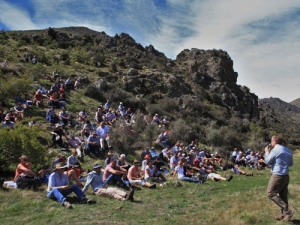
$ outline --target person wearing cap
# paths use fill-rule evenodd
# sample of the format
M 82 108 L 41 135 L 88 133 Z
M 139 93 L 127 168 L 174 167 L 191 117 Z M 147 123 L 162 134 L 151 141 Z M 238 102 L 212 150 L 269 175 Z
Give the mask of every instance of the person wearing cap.
M 128 171 L 128 179 L 131 185 L 132 184 L 136 184 L 140 185 L 144 187 L 152 188 L 156 187 L 156 184 L 151 184 L 145 180 L 143 175 L 141 174 L 141 170 L 139 169 L 139 165 L 140 165 L 138 160 L 134 160 L 133 162 L 133 166 L 130 167 Z
M 46 115 L 46 120 L 50 122 L 51 124 L 52 125 L 53 125 L 58 122 L 58 118 L 55 112 L 55 108 L 53 105 L 51 108 L 47 110 Z
M 109 133 L 110 135 L 110 131 L 108 127 L 108 126 L 105 125 L 103 121 L 99 124 L 99 125 L 96 131 L 96 132 L 100 139 L 100 145 L 103 150 L 105 149 L 105 144 L 104 142 L 106 141 L 109 149 L 110 148 L 111 148 L 110 142 L 110 138 Z
M 176 166 L 177 166 L 178 162 L 180 159 L 178 155 L 179 153 L 177 150 L 171 158 L 170 161 L 170 168 L 171 170 L 175 170 Z
M 107 156 L 104 162 L 105 167 L 110 164 L 111 160 L 113 157 L 113 153 L 109 152 L 108 151 Z
M 67 123 L 70 127 L 71 125 L 71 121 L 70 114 L 68 113 L 64 107 L 63 106 L 62 111 L 59 112 L 59 119 L 62 126 L 65 126 Z
M 128 192 L 123 191 L 116 188 L 108 187 L 107 189 L 104 181 L 103 183 L 103 178 L 101 170 L 102 166 L 97 163 L 93 165 L 93 171 L 88 174 L 86 183 L 82 190 L 84 193 L 89 189 L 87 188 L 91 185 L 95 194 L 101 196 L 107 196 L 120 200 L 124 201 L 125 200 L 129 200 L 133 201 L 134 190 L 133 189 Z
M 123 179 L 122 180 L 122 176 L 123 178 L 127 176 L 127 171 L 121 167 L 116 165 L 117 159 L 118 158 L 112 158 L 111 161 L 105 168 L 103 176 L 103 181 L 107 184 L 115 184 L 118 182 L 120 186 L 124 188 L 125 189 L 131 189 L 129 185 L 125 183 Z
M 72 208 L 72 206 L 68 201 L 67 203 L 65 195 L 66 196 L 71 193 L 74 192 L 79 199 L 80 199 L 80 203 L 91 203 L 91 200 L 87 199 L 81 189 L 76 185 L 70 185 L 69 183 L 68 176 L 64 173 L 65 171 L 66 166 L 62 163 L 57 163 L 55 169 L 57 170 L 51 174 L 49 178 L 48 187 L 47 191 L 48 191 L 47 197 L 51 199 L 57 199 L 61 205 L 67 208 Z
M 41 92 L 42 91 L 37 91 L 37 93 L 35 93 L 33 101 L 34 101 L 34 105 L 35 103 L 38 107 L 39 106 L 43 105 L 43 101 L 44 97 Z
M 7 114 L 4 119 L 4 122 L 2 122 L 2 127 L 8 127 L 12 129 L 14 128 L 14 122 L 10 121 L 10 116 Z
M 149 151 L 149 147 L 145 147 L 145 148 L 141 154 L 141 158 L 142 160 L 146 158 L 144 157 L 147 155 L 149 155 L 150 159 L 151 157 L 151 153 Z
M 57 144 L 61 147 L 65 147 L 64 146 L 62 138 L 64 136 L 67 140 L 67 138 L 63 130 L 62 129 L 61 123 L 60 125 L 59 123 L 55 125 L 55 129 L 51 132 L 52 136 L 52 142 L 54 147 L 56 147 L 56 143 Z
M 89 136 L 86 141 L 86 152 L 87 150 L 86 154 L 89 155 L 92 153 L 96 155 L 96 157 L 99 157 L 100 149 L 100 143 L 99 138 L 96 132 L 93 132 L 92 135 Z
M 94 130 L 94 127 L 89 120 L 86 120 L 81 131 L 80 132 L 81 136 L 81 140 L 84 141 L 84 138 L 85 136 L 88 137 L 93 134 Z
M 82 152 L 83 148 L 82 150 L 82 145 L 81 145 L 82 143 L 79 138 L 75 137 L 75 135 L 76 134 L 72 133 L 70 134 L 70 138 L 68 138 L 68 145 L 76 150 L 77 153 L 79 158 L 82 158 L 83 156 Z

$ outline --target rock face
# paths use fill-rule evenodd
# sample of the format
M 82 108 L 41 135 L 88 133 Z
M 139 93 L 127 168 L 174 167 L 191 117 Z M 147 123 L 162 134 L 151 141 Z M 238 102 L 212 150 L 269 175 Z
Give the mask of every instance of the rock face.
M 231 108 L 244 114 L 249 114 L 251 118 L 259 118 L 258 101 L 258 97 L 250 92 L 249 88 L 242 86 L 236 84 L 238 74 L 233 69 L 233 62 L 227 52 L 220 50 L 208 50 L 192 49 L 182 51 L 176 58 L 175 62 L 182 66 L 188 67 L 188 72 L 187 74 L 190 79 L 196 86 L 200 86 L 218 95 L 223 105 Z

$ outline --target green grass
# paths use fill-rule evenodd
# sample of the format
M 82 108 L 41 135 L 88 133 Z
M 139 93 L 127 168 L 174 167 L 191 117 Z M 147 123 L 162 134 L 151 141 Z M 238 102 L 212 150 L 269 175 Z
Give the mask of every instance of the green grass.
M 101 197 L 93 195 L 91 189 L 87 193 L 87 197 L 98 201 L 93 205 L 84 205 L 78 204 L 77 198 L 71 195 L 67 199 L 76 206 L 71 210 L 63 208 L 59 203 L 46 198 L 46 186 L 42 186 L 42 190 L 35 192 L 28 190 L 0 190 L 0 224 L 15 224 L 17 220 L 21 224 L 41 224 L 45 223 L 52 224 L 283 224 L 273 220 L 270 216 L 279 213 L 279 208 L 266 197 L 266 190 L 271 170 L 267 169 L 266 170 L 254 171 L 254 177 L 249 177 L 238 175 L 234 175 L 234 179 L 230 182 L 216 182 L 209 180 L 203 185 L 181 182 L 184 186 L 177 188 L 172 185 L 172 179 L 168 178 L 170 182 L 163 188 L 158 188 L 154 190 L 144 189 L 135 192 L 135 202 L 122 202 L 114 199 Z M 295 152 L 295 164 L 291 169 L 291 179 L 289 188 L 290 192 L 290 205 L 295 214 L 293 218 L 296 224 L 299 216 L 296 210 L 300 207 L 298 199 L 300 194 L 299 190 L 300 178 L 299 170 L 300 152 Z M 83 167 L 87 168 L 95 161 L 88 157 Z M 229 172 L 223 172 L 222 175 Z

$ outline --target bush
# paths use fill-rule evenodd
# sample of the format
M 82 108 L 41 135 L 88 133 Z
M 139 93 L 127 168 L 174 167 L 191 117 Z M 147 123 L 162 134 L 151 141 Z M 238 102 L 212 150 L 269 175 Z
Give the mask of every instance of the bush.
M 84 95 L 95 99 L 99 101 L 104 101 L 105 99 L 104 100 L 103 95 L 98 88 L 96 88 L 94 84 L 89 84 L 86 88 L 84 94 Z
M 5 138 L 0 138 L 0 170 L 3 170 L 10 166 L 11 164 L 19 161 L 18 158 L 22 155 L 27 155 L 30 159 L 32 165 L 38 167 L 46 163 L 47 159 L 47 150 L 45 145 L 38 141 L 39 138 L 43 138 L 45 132 L 46 132 L 43 128 L 39 127 L 30 127 L 23 125 L 19 124 L 15 129 L 10 130 L 4 129 L 0 129 L 0 135 Z

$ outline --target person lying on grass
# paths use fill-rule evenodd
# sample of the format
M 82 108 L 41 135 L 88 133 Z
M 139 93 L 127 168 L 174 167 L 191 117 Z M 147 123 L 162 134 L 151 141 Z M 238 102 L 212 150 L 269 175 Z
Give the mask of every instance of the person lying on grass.
M 87 180 L 85 185 L 82 190 L 84 194 L 88 189 L 89 185 L 91 185 L 95 194 L 101 196 L 108 196 L 122 201 L 127 200 L 133 201 L 134 190 L 133 189 L 127 192 L 120 190 L 119 189 L 110 187 L 106 188 L 106 184 L 103 180 L 101 169 L 103 167 L 99 164 L 97 163 L 93 165 L 93 171 L 88 174 Z

